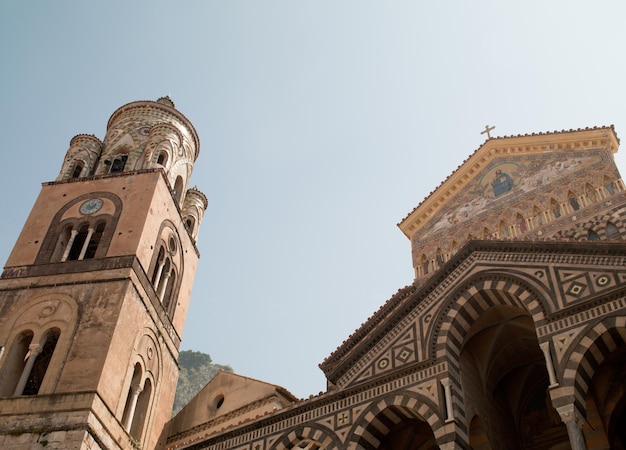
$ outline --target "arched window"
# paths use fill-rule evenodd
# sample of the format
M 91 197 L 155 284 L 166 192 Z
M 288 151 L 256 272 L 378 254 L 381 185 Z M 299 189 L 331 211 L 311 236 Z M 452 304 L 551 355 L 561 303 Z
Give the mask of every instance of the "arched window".
M 35 351 L 39 351 L 38 355 L 34 355 L 34 350 L 31 349 L 31 353 L 29 360 L 34 356 L 35 359 L 25 384 L 23 391 L 21 395 L 37 395 L 42 383 L 57 344 L 60 334 L 59 330 L 52 330 L 47 335 L 44 343 Z
M 61 333 L 57 328 L 46 332 L 44 342 L 38 343 L 32 343 L 33 335 L 31 330 L 20 333 L 17 338 L 4 362 L 1 375 L 0 386 L 0 394 L 4 397 L 10 396 L 33 395 L 38 394 Z
M 537 227 L 543 224 L 543 214 L 539 207 L 535 206 L 533 209 L 533 218 L 534 226 Z
M 561 217 L 561 210 L 560 206 L 556 200 L 552 199 L 550 205 L 550 209 L 554 218 L 558 218 Z
M 585 187 L 585 196 L 588 202 L 588 204 L 593 204 L 596 200 L 596 196 L 595 189 L 591 184 L 587 183 Z
M 70 247 L 67 259 L 72 260 L 78 260 L 81 255 L 84 244 L 85 246 L 87 236 L 89 232 L 89 224 L 84 224 L 79 228 L 77 233 L 72 241 L 72 245 Z
M 9 397 L 15 395 L 15 390 L 25 368 L 30 345 L 33 338 L 33 332 L 28 330 L 19 334 L 9 349 L 7 354 L 4 359 L 4 363 L 0 372 L 0 397 Z
M 503 219 L 500 223 L 499 228 L 499 235 L 504 239 L 508 239 L 510 236 L 509 226 Z
M 128 159 L 128 155 L 126 154 L 120 154 L 116 156 L 109 162 L 110 166 L 109 169 L 109 173 L 116 173 L 123 172 L 125 167 L 125 165 Z M 106 161 L 105 164 L 107 163 Z
M 588 240 L 590 241 L 599 240 L 600 238 L 598 234 L 594 231 L 592 230 L 588 230 Z
M 187 216 L 184 223 L 186 228 L 189 232 L 193 234 L 195 223 L 195 218 L 192 216 Z
M 137 400 L 142 389 L 142 385 L 141 384 L 143 376 L 143 371 L 140 363 L 135 363 L 133 374 L 131 381 L 122 419 L 123 424 L 126 429 L 130 431 L 137 404 Z
M 603 184 L 605 188 L 609 195 L 613 195 L 615 192 L 615 186 L 612 180 L 609 178 L 605 176 Z
M 96 226 L 90 240 L 87 242 L 86 249 L 84 256 L 84 259 L 90 259 L 94 258 L 99 243 L 102 237 L 105 227 L 105 222 L 99 222 Z
M 59 239 L 59 250 L 55 253 L 59 254 L 62 247 L 63 252 L 60 258 L 61 263 L 67 260 L 77 260 L 90 259 L 94 258 L 105 229 L 106 222 L 102 221 L 97 223 L 95 226 L 90 223 L 83 223 L 77 227 L 69 225 L 64 228 Z
M 429 273 L 429 261 L 426 255 L 422 255 L 421 261 L 422 269 L 422 274 L 425 275 Z
M 84 168 L 84 163 L 81 161 L 77 161 L 74 166 L 70 176 L 72 178 L 79 178 Z
M 152 391 L 152 382 L 147 378 L 141 365 L 137 362 L 134 367 L 133 375 L 129 389 L 122 419 L 123 424 L 129 434 L 139 441 L 141 437 L 148 412 Z
M 527 227 L 526 220 L 522 215 L 518 213 L 516 218 L 517 224 L 521 233 L 525 233 L 527 231 Z
M 160 278 L 165 258 L 165 251 L 163 246 L 160 246 L 156 262 L 151 279 L 151 282 L 155 288 L 158 284 L 158 279 Z
M 171 298 L 173 294 L 173 290 L 176 280 L 176 269 L 168 251 L 166 251 L 164 246 L 161 246 L 159 250 L 157 259 L 151 279 L 153 287 L 158 298 L 163 304 L 166 310 L 170 304 Z
M 579 210 L 580 208 L 580 206 L 575 194 L 573 192 L 569 192 L 568 195 L 568 201 L 573 211 Z
M 172 268 L 164 295 L 162 301 L 166 309 L 168 309 L 173 298 L 173 289 L 175 285 L 176 281 L 176 274 L 174 268 Z
M 176 203 L 180 203 L 180 201 L 182 197 L 183 185 L 183 180 L 181 176 L 177 176 L 174 187 L 174 198 L 176 202 Z
M 157 159 L 157 164 L 161 165 L 161 166 L 165 167 L 167 163 L 168 157 L 167 153 L 164 151 L 163 151 L 159 153 Z
M 150 379 L 146 379 L 142 389 L 138 396 L 136 408 L 132 423 L 130 430 L 130 434 L 137 440 L 141 439 L 144 426 L 147 418 L 150 401 L 152 393 L 152 384 Z

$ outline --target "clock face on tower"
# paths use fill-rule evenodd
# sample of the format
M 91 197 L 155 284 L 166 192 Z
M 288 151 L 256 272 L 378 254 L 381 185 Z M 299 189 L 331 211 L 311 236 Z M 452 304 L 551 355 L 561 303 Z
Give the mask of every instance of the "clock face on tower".
M 85 215 L 92 214 L 100 210 L 104 202 L 100 199 L 89 199 L 82 204 L 79 209 L 80 213 Z

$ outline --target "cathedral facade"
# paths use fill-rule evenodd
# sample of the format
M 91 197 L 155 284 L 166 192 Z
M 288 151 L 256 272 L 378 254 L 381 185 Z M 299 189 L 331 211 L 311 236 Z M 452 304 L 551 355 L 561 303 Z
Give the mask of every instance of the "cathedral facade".
M 111 115 L 104 140 L 83 134 L 73 138 L 56 181 L 45 183 L 0 277 L 0 449 L 68 449 L 353 450 L 626 449 L 626 204 L 625 187 L 613 159 L 620 143 L 612 127 L 490 138 L 398 224 L 410 242 L 415 278 L 412 284 L 400 289 L 319 365 L 327 379 L 327 391 L 301 401 L 279 386 L 222 371 L 175 416 L 170 416 L 178 372 L 177 356 L 198 258 L 196 240 L 207 202 L 205 195 L 187 184 L 199 152 L 199 139 L 193 126 L 168 98 L 126 104 Z
M 612 127 L 597 128 L 489 139 L 398 225 L 411 243 L 415 281 L 397 292 L 320 365 L 328 381 L 328 391 L 304 400 L 292 400 L 278 387 L 224 373 L 209 383 L 170 423 L 167 449 L 253 450 L 408 449 L 508 449 L 625 449 L 626 364 L 626 200 L 624 186 L 613 159 L 620 143 Z

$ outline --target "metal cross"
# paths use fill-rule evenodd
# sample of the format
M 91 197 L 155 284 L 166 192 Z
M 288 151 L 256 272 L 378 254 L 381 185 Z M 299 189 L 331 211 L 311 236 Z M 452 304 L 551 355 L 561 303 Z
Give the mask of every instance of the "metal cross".
M 485 130 L 480 133 L 483 134 L 487 134 L 488 139 L 492 138 L 491 137 L 489 132 L 496 128 L 494 127 L 496 126 L 491 126 L 487 125 L 485 126 Z

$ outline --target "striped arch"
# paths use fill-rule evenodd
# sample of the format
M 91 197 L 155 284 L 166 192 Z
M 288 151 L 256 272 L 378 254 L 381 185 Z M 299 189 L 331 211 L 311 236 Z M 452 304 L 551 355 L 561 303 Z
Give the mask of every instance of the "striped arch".
M 458 371 L 457 361 L 459 360 L 464 337 L 476 319 L 484 312 L 492 306 L 507 305 L 517 306 L 528 311 L 535 323 L 543 321 L 548 309 L 544 303 L 544 298 L 537 293 L 537 289 L 531 288 L 529 284 L 520 279 L 509 274 L 492 273 L 478 275 L 471 279 L 446 300 L 440 309 L 440 313 L 435 321 L 430 340 L 431 345 L 430 350 L 431 356 L 436 359 L 446 358 Z
M 586 398 L 590 383 L 597 369 L 612 352 L 621 347 L 626 346 L 626 316 L 621 315 L 606 318 L 578 337 L 572 352 L 563 356 L 567 362 L 561 374 L 557 374 L 557 378 L 560 378 L 561 391 L 564 395 L 557 401 L 561 404 L 569 404 L 574 403 L 581 411 L 585 411 Z
M 329 450 L 342 448 L 343 444 L 332 430 L 318 424 L 306 424 L 308 425 L 299 426 L 293 429 L 288 433 L 282 436 L 269 450 L 286 450 L 302 448 L 308 450 Z
M 425 422 L 431 429 L 437 442 L 441 444 L 445 438 L 444 421 L 438 412 L 439 408 L 429 399 L 407 391 L 400 391 L 385 397 L 365 410 L 355 421 L 351 431 L 346 441 L 348 449 L 360 449 L 373 450 L 378 449 L 382 441 L 392 427 L 403 420 L 416 419 Z
M 616 211 L 617 214 L 606 214 L 601 216 L 597 216 L 589 220 L 580 226 L 571 229 L 564 233 L 567 237 L 579 240 L 587 237 L 589 230 L 595 231 L 601 240 L 606 240 L 607 238 L 606 229 L 608 221 L 612 223 L 617 227 L 620 235 L 615 237 L 626 238 L 626 223 L 623 217 L 619 215 L 619 211 Z

